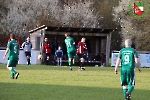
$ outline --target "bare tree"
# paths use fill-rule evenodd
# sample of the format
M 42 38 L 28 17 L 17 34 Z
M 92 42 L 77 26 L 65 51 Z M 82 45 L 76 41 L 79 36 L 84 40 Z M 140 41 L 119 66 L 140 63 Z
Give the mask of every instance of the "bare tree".
M 150 42 L 150 34 L 149 36 L 150 32 L 150 21 L 149 16 L 150 18 L 150 12 L 146 15 L 140 18 L 136 18 L 130 14 L 133 11 L 129 11 L 129 7 L 131 7 L 128 5 L 135 3 L 130 1 L 132 0 L 121 0 L 123 1 L 119 1 L 119 5 L 118 6 L 114 8 L 114 20 L 119 23 L 121 27 L 121 32 L 119 33 L 123 36 L 122 37 L 123 40 L 127 38 L 131 38 L 134 42 L 136 46 L 137 50 L 150 50 L 150 46 L 146 44 Z M 145 6 L 148 6 L 150 4 L 145 1 L 147 0 L 141 2 L 144 2 Z M 147 7 L 146 7 L 145 11 L 146 10 L 150 9 Z
M 1 17 L 0 24 L 0 34 L 7 34 L 11 32 L 13 32 L 17 34 L 19 38 L 24 38 L 29 35 L 28 31 L 32 29 L 42 25 L 53 26 L 66 27 L 64 26 L 73 27 L 81 27 L 102 28 L 115 28 L 116 24 L 112 21 L 112 8 L 115 4 L 116 6 L 115 0 L 0 0 L 0 9 L 1 7 L 0 14 L 0 19 Z
M 97 21 L 98 20 L 97 15 L 94 15 L 90 8 L 91 4 L 92 6 L 92 2 L 88 2 L 84 3 L 81 2 L 71 5 L 60 2 L 62 0 L 29 0 L 31 1 L 25 0 L 11 0 L 4 3 L 3 3 L 6 8 L 7 12 L 8 13 L 1 11 L 2 18 L 0 21 L 2 23 L 0 26 L 1 27 L 3 32 L 2 33 L 14 32 L 17 34 L 21 35 L 21 36 L 26 34 L 30 29 L 35 28 L 35 26 L 39 26 L 43 24 L 48 24 L 52 26 L 63 26 L 82 27 L 87 27 L 91 26 L 93 27 L 97 26 L 98 28 Z

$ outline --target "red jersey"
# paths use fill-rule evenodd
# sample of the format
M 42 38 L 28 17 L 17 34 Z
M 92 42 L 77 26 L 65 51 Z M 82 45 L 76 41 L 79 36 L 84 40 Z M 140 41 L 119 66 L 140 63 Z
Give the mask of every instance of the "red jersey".
M 77 54 L 84 54 L 85 52 L 86 49 L 87 51 L 87 47 L 86 43 L 79 41 L 81 42 L 78 42 Z
M 20 40 L 16 38 L 15 39 L 18 43 L 19 45 L 19 49 L 20 47 Z M 8 41 L 9 42 L 12 40 L 9 38 Z
M 46 53 L 51 53 L 51 49 L 50 44 L 51 43 L 45 42 L 43 46 L 43 52 Z

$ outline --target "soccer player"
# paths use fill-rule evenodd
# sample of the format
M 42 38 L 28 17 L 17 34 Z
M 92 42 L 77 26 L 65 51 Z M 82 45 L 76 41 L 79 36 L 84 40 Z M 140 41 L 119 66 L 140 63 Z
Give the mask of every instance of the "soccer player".
M 51 51 L 51 46 L 49 42 L 48 43 L 48 38 L 45 38 L 44 40 L 43 49 L 44 57 L 44 61 L 47 66 L 48 64 L 49 66 L 51 53 L 52 49 Z
M 30 65 L 31 64 L 30 61 L 31 54 L 32 44 L 30 41 L 30 37 L 28 37 L 25 42 L 24 41 L 21 47 L 24 49 L 26 58 L 27 58 L 27 64 Z
M 68 63 L 71 71 L 72 69 L 72 60 L 75 58 L 76 54 L 76 50 L 74 44 L 75 46 L 75 43 L 72 37 L 71 38 L 67 32 L 65 35 L 65 38 L 66 36 L 65 42 L 67 50 L 68 59 Z
M 84 63 L 87 55 L 88 55 L 87 48 L 87 46 L 85 42 L 86 39 L 84 37 L 81 39 L 82 40 L 78 42 L 78 47 L 76 52 L 79 58 L 79 67 L 80 65 L 79 70 L 86 70 L 82 67 L 84 67 Z
M 61 66 L 62 64 L 63 50 L 62 52 L 61 47 L 58 47 L 58 50 L 56 50 L 55 55 L 57 58 L 57 66 Z
M 14 34 L 10 34 L 10 37 L 11 41 L 7 43 L 7 47 L 4 55 L 3 58 L 5 60 L 7 54 L 8 54 L 8 58 L 7 69 L 11 71 L 12 75 L 11 73 L 11 78 L 14 79 L 14 78 L 17 79 L 19 75 L 19 73 L 13 68 L 16 67 L 17 63 L 18 64 L 19 50 L 20 49 L 19 46 L 18 42 L 15 40 L 15 35 Z
M 131 48 L 132 42 L 130 39 L 126 39 L 125 42 L 125 48 L 121 49 L 119 53 L 118 60 L 117 58 L 115 69 L 115 73 L 118 74 L 118 66 L 121 60 L 121 75 L 120 73 L 121 77 L 120 75 L 121 79 L 121 84 L 123 87 L 123 91 L 124 99 L 127 100 L 131 100 L 131 94 L 134 89 L 135 83 L 135 63 L 137 64 L 139 72 L 141 72 L 140 65 L 138 58 L 138 57 L 137 53 L 135 49 Z
M 20 49 L 20 40 L 17 38 L 14 39 L 18 42 L 19 46 L 19 51 Z M 9 38 L 8 41 L 9 43 L 11 40 L 11 38 Z M 15 68 L 14 69 L 15 71 Z

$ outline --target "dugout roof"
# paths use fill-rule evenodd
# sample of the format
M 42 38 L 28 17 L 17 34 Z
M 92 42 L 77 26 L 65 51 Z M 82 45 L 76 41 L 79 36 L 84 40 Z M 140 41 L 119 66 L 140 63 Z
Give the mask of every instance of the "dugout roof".
M 109 34 L 111 32 L 116 31 L 116 29 L 111 29 L 97 28 L 81 28 L 67 27 L 58 27 L 48 26 L 42 25 L 44 26 L 41 26 L 32 30 L 29 31 L 29 33 L 31 33 L 35 32 L 44 28 L 45 29 L 47 29 L 44 31 L 58 32 L 71 32 L 86 33 L 102 33 Z

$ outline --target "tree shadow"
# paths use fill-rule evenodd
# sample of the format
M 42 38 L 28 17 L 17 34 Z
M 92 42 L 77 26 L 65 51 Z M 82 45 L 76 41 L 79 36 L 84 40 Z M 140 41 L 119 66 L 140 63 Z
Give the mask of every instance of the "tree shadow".
M 36 84 L 28 84 L 10 83 L 0 83 L 0 100 L 124 100 L 123 98 L 122 91 L 121 89 L 113 88 L 91 87 L 77 86 L 59 85 L 54 85 Z M 136 90 L 135 88 L 135 92 L 134 90 L 132 98 L 134 100 L 148 100 L 149 92 L 148 90 Z M 15 81 L 17 80 L 13 80 L 11 81 Z M 19 82 L 18 79 L 17 81 Z

